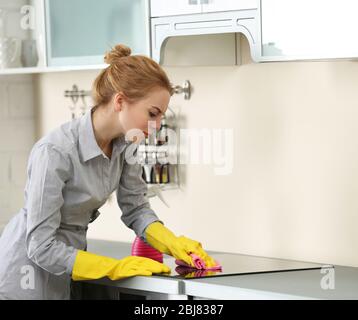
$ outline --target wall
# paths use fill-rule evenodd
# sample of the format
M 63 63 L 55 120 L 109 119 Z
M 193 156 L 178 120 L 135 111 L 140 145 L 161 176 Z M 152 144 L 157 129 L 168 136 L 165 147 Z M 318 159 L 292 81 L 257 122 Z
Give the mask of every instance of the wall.
M 13 214 L 15 214 L 23 205 L 24 193 L 23 191 L 26 180 L 26 169 L 28 154 L 35 140 L 34 109 L 34 89 L 32 80 L 32 76 L 0 76 L 0 231 Z M 22 40 L 28 38 L 30 34 L 29 30 L 25 30 L 21 28 L 20 22 L 23 15 L 20 11 L 21 7 L 30 3 L 26 0 L 1 0 L 0 9 L 0 15 L 3 20 L 0 24 L 0 37 L 14 37 Z
M 243 66 L 165 67 L 173 83 L 180 84 L 188 78 L 193 85 L 192 100 L 186 101 L 180 96 L 172 97 L 171 106 L 183 119 L 183 125 L 187 128 L 232 128 L 234 132 L 234 165 L 232 174 L 225 176 L 216 176 L 212 165 L 181 165 L 181 189 L 164 192 L 170 208 L 165 207 L 157 198 L 151 200 L 151 204 L 162 220 L 177 233 L 200 240 L 207 249 L 317 262 L 358 266 L 358 213 L 358 127 L 355 122 L 358 117 L 358 63 L 351 61 L 266 63 L 262 64 L 251 64 L 246 41 L 241 41 Z M 37 122 L 38 136 L 45 134 L 54 127 L 69 119 L 68 100 L 63 97 L 63 90 L 71 88 L 74 81 L 82 89 L 89 89 L 97 71 L 45 74 L 37 76 L 38 99 Z M 113 200 L 101 209 L 102 214 L 89 230 L 89 237 L 112 240 L 132 241 L 135 235 L 120 222 L 120 211 Z M 167 45 L 167 55 L 175 54 L 175 41 Z
M 31 76 L 0 76 L 0 229 L 8 221 L 10 217 L 18 211 L 23 206 L 24 192 L 23 192 L 26 180 L 26 169 L 29 152 L 35 140 L 34 96 L 34 89 Z

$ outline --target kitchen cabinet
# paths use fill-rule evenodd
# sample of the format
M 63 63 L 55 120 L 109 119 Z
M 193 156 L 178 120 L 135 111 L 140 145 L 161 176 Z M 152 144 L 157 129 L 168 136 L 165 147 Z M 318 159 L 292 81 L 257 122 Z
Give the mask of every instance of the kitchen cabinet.
M 151 17 L 171 16 L 175 15 L 192 14 L 211 12 L 227 11 L 248 9 L 257 8 L 259 0 L 151 0 Z
M 258 1 L 260 0 L 202 0 L 202 12 L 216 12 L 223 11 L 242 10 L 253 9 L 258 7 Z
M 358 11 L 358 2 L 355 0 L 330 0 L 332 1 L 318 0 L 313 1 L 305 0 L 272 0 L 270 1 L 261 1 L 261 52 L 262 50 L 260 61 L 275 61 L 336 58 L 353 58 L 358 57 L 358 42 L 357 38 L 358 22 L 356 15 Z
M 0 58 L 0 75 L 22 73 L 35 73 L 68 70 L 97 69 L 105 67 L 103 61 L 104 53 L 117 43 L 124 43 L 131 47 L 134 54 L 151 55 L 154 60 L 161 62 L 166 42 L 170 37 L 185 36 L 216 35 L 232 33 L 242 33 L 249 42 L 252 59 L 256 62 L 344 58 L 353 59 L 358 58 L 358 42 L 355 34 L 358 29 L 358 21 L 355 16 L 358 9 L 358 2 L 354 0 L 311 1 L 307 0 L 273 0 L 269 1 L 253 0 L 107 0 L 100 2 L 93 0 L 1 0 L 0 9 L 0 35 L 2 48 Z M 227 48 L 234 47 L 228 44 Z
M 133 54 L 150 54 L 149 31 L 149 12 L 148 1 L 144 0 L 106 0 L 102 1 L 92 0 L 46 0 L 45 4 L 46 12 L 47 47 L 47 57 L 49 66 L 72 66 L 102 64 L 105 52 L 110 50 L 113 46 L 119 43 L 124 43 L 132 49 Z
M 105 0 L 100 2 L 95 0 L 1 0 L 0 7 L 0 36 L 2 43 L 4 38 L 9 38 L 9 52 L 16 52 L 16 63 L 6 64 L 1 64 L 1 60 L 4 55 L 4 48 L 0 51 L 0 75 L 13 74 L 38 73 L 58 71 L 96 69 L 100 69 L 106 66 L 103 61 L 105 52 L 118 43 L 123 43 L 129 46 L 134 54 L 150 55 L 150 37 L 149 0 Z M 15 42 L 19 43 L 15 47 Z
M 251 55 L 256 62 L 260 56 L 259 35 L 259 7 L 258 0 L 188 0 L 184 1 L 164 0 L 151 0 L 151 24 L 152 42 L 151 47 L 153 59 L 160 63 L 164 63 L 164 55 L 163 51 L 169 38 L 180 36 L 189 36 L 230 34 L 240 33 L 244 34 L 248 40 L 251 50 Z M 236 56 L 236 40 L 230 43 L 230 40 L 225 42 L 225 48 L 234 48 L 232 52 Z M 237 57 L 229 60 L 237 62 L 241 60 Z
M 151 17 L 170 16 L 174 15 L 191 14 L 201 13 L 201 5 L 199 0 L 151 0 Z
M 200 0 L 200 12 L 195 14 L 176 14 L 164 16 L 165 10 L 160 16 L 151 18 L 152 34 L 152 57 L 159 62 L 163 62 L 163 51 L 169 37 L 234 33 L 242 33 L 248 40 L 253 61 L 258 62 L 301 60 L 336 59 L 356 59 L 358 55 L 358 42 L 356 38 L 356 30 L 358 30 L 358 22 L 356 15 L 358 4 L 357 0 L 334 0 L 330 1 L 320 0 L 315 1 L 303 0 L 273 0 L 269 1 L 255 0 Z
M 35 71 L 39 68 L 43 68 L 46 64 L 45 53 L 44 14 L 43 0 L 2 0 L 0 4 L 0 74 L 30 73 Z
M 152 46 L 152 58 L 162 64 L 164 60 L 164 49 L 167 41 L 170 37 L 185 36 L 214 35 L 233 33 L 242 33 L 247 39 L 249 43 L 251 51 L 251 55 L 254 61 L 258 61 L 260 54 L 260 34 L 259 11 L 257 7 L 252 9 L 231 11 L 219 12 L 213 12 L 198 14 L 173 16 L 163 17 L 151 18 Z M 233 47 L 228 44 L 228 48 Z

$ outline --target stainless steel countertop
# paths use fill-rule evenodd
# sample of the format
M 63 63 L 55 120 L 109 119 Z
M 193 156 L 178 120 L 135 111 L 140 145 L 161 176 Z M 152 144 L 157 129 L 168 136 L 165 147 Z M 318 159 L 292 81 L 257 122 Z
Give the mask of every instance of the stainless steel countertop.
M 185 280 L 184 291 L 187 295 L 196 296 L 214 299 L 337 299 L 358 299 L 358 268 L 339 266 L 334 266 L 334 279 L 333 281 L 334 287 L 330 289 L 322 287 L 322 283 L 327 273 L 321 273 L 321 269 L 258 274 L 254 274 L 239 276 L 232 276 L 228 277 Z
M 123 280 L 115 281 L 101 279 L 94 282 L 122 288 L 140 290 L 177 295 L 186 295 L 214 299 L 358 299 L 358 268 L 339 266 L 334 266 L 334 290 L 329 289 L 325 290 L 321 286 L 323 279 L 327 274 L 321 273 L 321 269 L 297 271 L 291 271 L 268 273 L 249 274 L 210 278 L 203 278 L 186 280 L 175 278 L 169 278 L 160 276 L 144 277 L 136 277 Z M 131 243 L 88 239 L 88 251 L 99 254 L 109 256 L 120 259 L 130 254 Z

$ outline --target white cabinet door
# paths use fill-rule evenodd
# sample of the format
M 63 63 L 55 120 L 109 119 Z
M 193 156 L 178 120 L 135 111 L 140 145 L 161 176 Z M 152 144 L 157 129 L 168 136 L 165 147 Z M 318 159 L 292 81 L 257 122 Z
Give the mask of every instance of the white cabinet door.
M 358 0 L 289 0 L 271 0 L 261 2 L 262 52 L 262 60 L 267 61 L 295 60 L 310 59 L 345 58 L 358 57 L 358 43 L 357 38 L 358 22 L 357 18 L 358 6 Z
M 201 13 L 201 3 L 200 5 L 201 0 L 151 0 L 151 17 L 171 16 L 176 15 Z
M 260 0 L 199 0 L 202 4 L 202 12 L 216 12 L 223 11 L 240 10 L 258 8 L 258 1 Z

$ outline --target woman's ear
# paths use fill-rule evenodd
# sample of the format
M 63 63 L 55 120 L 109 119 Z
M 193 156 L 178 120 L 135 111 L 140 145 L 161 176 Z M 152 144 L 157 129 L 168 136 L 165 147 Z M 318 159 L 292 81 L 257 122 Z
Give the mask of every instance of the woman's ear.
M 123 107 L 124 97 L 123 93 L 119 92 L 121 93 L 118 93 L 114 94 L 113 98 L 113 102 L 114 110 L 117 112 L 122 111 Z

